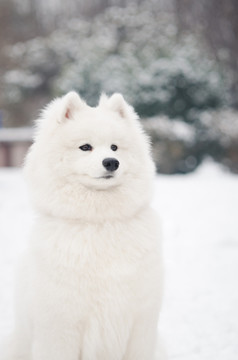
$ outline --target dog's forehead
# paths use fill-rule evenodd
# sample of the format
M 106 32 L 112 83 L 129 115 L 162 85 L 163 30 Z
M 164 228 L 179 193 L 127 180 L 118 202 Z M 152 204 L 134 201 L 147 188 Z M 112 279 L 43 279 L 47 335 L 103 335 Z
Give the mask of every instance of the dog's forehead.
M 113 139 L 127 138 L 128 134 L 128 127 L 125 120 L 112 111 L 108 111 L 102 110 L 98 108 L 90 108 L 85 111 L 79 113 L 71 123 L 67 123 L 70 129 L 68 129 L 71 133 L 72 137 L 77 138 L 82 138 L 86 140 L 95 139 L 105 141 Z
M 105 125 L 112 127 L 112 126 L 117 127 L 122 127 L 123 123 L 122 119 L 120 119 L 120 116 L 116 112 L 109 109 L 99 108 L 101 107 L 94 108 L 90 108 L 89 106 L 89 108 L 82 112 L 80 117 L 82 118 L 80 119 L 87 121 L 89 124 L 97 126 L 102 125 L 107 126 Z

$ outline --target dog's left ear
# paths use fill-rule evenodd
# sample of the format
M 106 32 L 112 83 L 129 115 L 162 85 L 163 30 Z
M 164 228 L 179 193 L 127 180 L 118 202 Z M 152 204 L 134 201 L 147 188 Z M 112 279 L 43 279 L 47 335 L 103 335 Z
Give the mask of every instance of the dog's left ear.
M 135 113 L 133 108 L 127 103 L 122 95 L 118 93 L 114 93 L 108 100 L 108 107 L 112 110 L 116 112 L 123 118 L 128 119 L 133 117 L 134 118 L 135 117 Z
M 72 91 L 68 93 L 62 98 L 62 105 L 61 112 L 60 116 L 58 120 L 59 123 L 62 123 L 70 119 L 73 119 L 74 115 L 74 113 L 81 110 L 87 106 L 86 104 L 80 97 L 76 92 Z

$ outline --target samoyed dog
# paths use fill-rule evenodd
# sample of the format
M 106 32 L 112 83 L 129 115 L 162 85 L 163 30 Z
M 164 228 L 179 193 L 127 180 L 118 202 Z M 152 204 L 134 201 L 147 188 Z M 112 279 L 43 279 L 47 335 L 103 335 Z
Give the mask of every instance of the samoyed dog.
M 0 357 L 5 360 L 148 360 L 161 359 L 162 355 L 158 349 L 158 336 L 157 331 L 162 291 L 162 274 L 160 240 L 160 231 L 157 218 L 150 206 L 155 168 L 151 158 L 149 141 L 142 129 L 135 112 L 119 93 L 110 97 L 102 96 L 97 107 L 90 107 L 73 91 L 66 95 L 51 102 L 37 122 L 35 141 L 26 158 L 25 173 L 31 197 L 37 216 L 32 231 L 28 249 L 18 272 L 16 323 L 14 335 Z

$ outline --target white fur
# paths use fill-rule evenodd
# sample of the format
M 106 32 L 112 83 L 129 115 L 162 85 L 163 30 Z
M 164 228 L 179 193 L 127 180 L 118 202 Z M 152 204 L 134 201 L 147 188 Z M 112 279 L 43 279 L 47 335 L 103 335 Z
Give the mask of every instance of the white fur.
M 17 296 L 16 330 L 0 360 L 152 360 L 162 358 L 156 356 L 158 338 L 157 334 L 158 318 L 161 303 L 162 273 L 159 240 L 160 236 L 157 218 L 149 206 L 154 172 L 154 166 L 151 159 L 149 142 L 142 130 L 136 115 L 120 94 L 115 94 L 109 98 L 102 96 L 98 107 L 92 108 L 86 105 L 75 92 L 71 92 L 62 98 L 54 100 L 43 112 L 41 117 L 38 121 L 35 141 L 26 159 L 25 172 L 33 203 L 38 215 L 32 233 L 29 250 L 22 263 L 19 273 Z M 102 159 L 114 157 L 121 163 L 115 173 L 115 177 L 108 179 L 103 178 L 107 170 L 102 166 Z M 93 146 L 93 151 L 83 151 L 78 148 L 87 143 Z M 112 144 L 119 146 L 117 152 L 111 149 Z

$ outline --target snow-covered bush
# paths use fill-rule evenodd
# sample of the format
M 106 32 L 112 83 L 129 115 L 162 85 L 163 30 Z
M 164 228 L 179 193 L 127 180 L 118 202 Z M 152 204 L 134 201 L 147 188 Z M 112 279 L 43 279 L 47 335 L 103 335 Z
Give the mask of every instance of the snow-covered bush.
M 157 169 L 159 172 L 171 174 L 176 173 L 186 173 L 192 171 L 208 156 L 218 162 L 222 163 L 233 172 L 238 173 L 238 112 L 229 109 L 220 111 L 207 111 L 200 114 L 200 118 L 196 125 L 183 122 L 180 120 L 172 120 L 165 116 L 159 117 L 155 117 L 148 119 L 142 121 L 146 132 L 151 136 L 153 146 L 152 150 Z
M 122 92 L 128 100 L 142 117 L 154 116 L 160 113 L 165 114 L 172 118 L 179 117 L 186 121 L 193 121 L 197 119 L 193 115 L 199 111 L 211 108 L 216 108 L 224 104 L 227 100 L 223 76 L 219 72 L 216 65 L 203 53 L 195 39 L 191 37 L 187 37 L 178 43 L 173 16 L 156 13 L 152 13 L 147 8 L 133 6 L 125 9 L 111 8 L 105 13 L 101 15 L 91 27 L 90 35 L 80 42 L 80 51 L 74 61 L 66 65 L 55 83 L 56 92 L 63 93 L 73 88 L 81 92 L 90 103 L 95 104 L 101 91 L 111 94 L 116 91 Z
M 167 116 L 162 116 L 143 120 L 142 122 L 145 130 L 150 136 L 152 141 L 152 150 L 153 156 L 156 166 L 158 172 L 169 174 L 180 173 L 185 173 L 193 171 L 200 163 L 202 159 L 199 159 L 194 152 L 194 147 L 196 143 L 196 130 L 192 125 L 179 120 L 175 120 L 171 121 Z
M 111 93 L 116 92 L 122 92 L 129 102 L 133 104 L 137 112 L 143 117 L 154 116 L 160 113 L 165 114 L 172 118 L 179 117 L 187 121 L 195 121 L 194 112 L 218 107 L 226 102 L 224 81 L 215 64 L 201 50 L 196 40 L 190 36 L 178 41 L 174 18 L 172 14 L 153 12 L 150 1 L 140 6 L 133 4 L 125 8 L 111 7 L 90 22 L 82 19 L 73 19 L 61 29 L 53 32 L 49 38 L 38 38 L 23 44 L 17 44 L 9 50 L 11 60 L 21 64 L 19 71 L 28 73 L 25 81 L 20 77 L 18 83 L 9 83 L 9 73 L 5 78 L 7 99 L 13 93 L 12 88 L 17 88 L 22 100 L 26 91 L 30 74 L 38 77 L 38 85 L 35 81 L 35 88 L 29 87 L 30 92 L 42 90 L 49 92 L 49 97 L 64 93 L 69 90 L 74 89 L 81 93 L 89 103 L 95 104 L 101 92 Z
M 3 76 L 1 91 L 4 96 L 5 106 L 14 118 L 28 120 L 35 117 L 42 103 L 73 89 L 79 92 L 89 104 L 95 105 L 101 93 L 121 92 L 144 120 L 146 130 L 151 134 L 154 145 L 154 152 L 159 171 L 169 173 L 193 171 L 207 153 L 225 162 L 223 154 L 226 148 L 221 130 L 217 130 L 221 135 L 214 137 L 212 130 L 220 126 L 216 119 L 218 112 L 221 107 L 229 102 L 226 79 L 216 64 L 209 57 L 194 37 L 190 36 L 178 37 L 173 14 L 159 11 L 153 11 L 152 2 L 145 2 L 139 6 L 133 3 L 125 8 L 111 7 L 90 21 L 86 19 L 73 19 L 49 36 L 34 39 L 24 43 L 19 43 L 5 49 L 13 68 Z M 186 133 L 191 135 L 189 139 L 183 137 Z M 227 133 L 226 137 L 231 139 L 233 134 Z M 158 115 L 163 117 L 158 121 Z
M 232 172 L 238 173 L 238 112 L 230 109 L 219 111 L 208 111 L 200 114 L 200 123 L 197 129 L 197 142 L 196 146 L 204 153 L 208 154 L 212 157 L 217 161 L 222 163 L 228 167 Z

